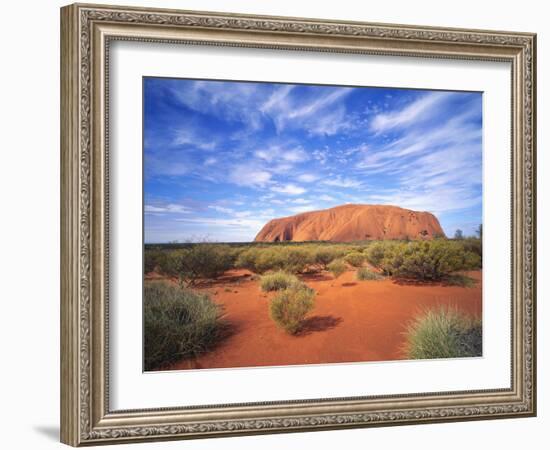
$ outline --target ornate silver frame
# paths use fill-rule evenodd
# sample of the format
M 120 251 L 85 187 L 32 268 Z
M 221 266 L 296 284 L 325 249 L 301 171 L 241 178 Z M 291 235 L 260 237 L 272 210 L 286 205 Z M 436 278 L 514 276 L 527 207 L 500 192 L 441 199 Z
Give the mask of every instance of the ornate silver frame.
M 73 446 L 167 439 L 191 438 L 436 422 L 530 416 L 536 415 L 535 263 L 536 259 L 535 126 L 536 38 L 534 34 L 275 17 L 76 4 L 61 9 L 61 321 L 61 441 Z M 512 68 L 512 269 L 512 384 L 509 389 L 296 401 L 150 410 L 110 411 L 108 392 L 108 300 L 107 296 L 108 214 L 108 147 L 107 72 L 110 42 L 117 39 L 211 45 L 461 59 L 508 61 Z

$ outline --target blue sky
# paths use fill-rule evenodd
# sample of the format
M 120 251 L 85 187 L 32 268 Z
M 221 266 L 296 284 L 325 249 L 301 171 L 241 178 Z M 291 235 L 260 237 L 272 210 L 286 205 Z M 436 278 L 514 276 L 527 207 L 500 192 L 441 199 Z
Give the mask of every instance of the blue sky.
M 147 243 L 198 241 L 238 242 L 252 240 L 265 223 L 271 219 L 348 203 L 365 204 L 388 204 L 435 213 L 448 237 L 458 228 L 471 235 L 482 219 L 482 93 L 359 87 L 350 87 L 200 80 L 144 78 L 144 238 Z

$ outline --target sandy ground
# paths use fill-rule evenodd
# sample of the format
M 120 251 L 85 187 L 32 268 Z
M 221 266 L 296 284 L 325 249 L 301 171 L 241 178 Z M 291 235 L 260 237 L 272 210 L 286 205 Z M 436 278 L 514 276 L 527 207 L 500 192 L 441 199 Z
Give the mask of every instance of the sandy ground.
M 231 325 L 231 335 L 210 352 L 196 359 L 178 362 L 168 369 L 189 369 L 240 367 L 392 360 L 406 359 L 404 332 L 408 323 L 425 309 L 440 306 L 451 306 L 467 313 L 481 317 L 482 308 L 481 271 L 469 272 L 469 276 L 478 281 L 472 288 L 453 286 L 397 283 L 389 279 L 381 281 L 356 281 L 354 271 L 348 271 L 335 281 L 329 273 L 300 277 L 311 287 L 317 291 L 314 310 L 309 314 L 299 335 L 292 336 L 279 329 L 269 316 L 269 300 L 274 294 L 261 292 L 257 281 L 251 280 L 251 273 L 244 270 L 234 270 L 228 272 L 214 283 L 201 289 L 211 293 L 213 299 L 223 307 L 226 319 Z

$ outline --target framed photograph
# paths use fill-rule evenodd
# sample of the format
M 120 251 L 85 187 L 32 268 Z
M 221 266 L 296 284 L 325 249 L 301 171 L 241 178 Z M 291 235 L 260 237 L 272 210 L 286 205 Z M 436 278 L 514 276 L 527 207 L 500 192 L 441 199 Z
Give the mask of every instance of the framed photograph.
M 536 415 L 535 282 L 535 145 L 536 35 L 529 33 L 459 29 L 74 4 L 61 9 L 61 120 L 62 224 L 61 441 L 74 446 L 100 444 L 529 416 Z

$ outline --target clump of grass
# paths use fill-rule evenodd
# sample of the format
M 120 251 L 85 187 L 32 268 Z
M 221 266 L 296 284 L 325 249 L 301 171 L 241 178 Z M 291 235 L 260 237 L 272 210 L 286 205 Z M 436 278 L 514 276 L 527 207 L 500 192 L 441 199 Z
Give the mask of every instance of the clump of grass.
M 287 288 L 299 282 L 298 278 L 294 275 L 281 271 L 276 271 L 278 272 L 269 273 L 260 277 L 260 284 L 261 290 L 265 292 L 282 290 Z
M 444 358 L 473 357 L 482 355 L 482 326 L 480 320 L 463 314 L 454 309 L 441 308 L 429 310 L 414 320 L 409 326 L 407 332 L 407 347 L 409 357 L 413 359 L 429 359 Z
M 295 334 L 299 331 L 301 324 L 307 313 L 313 309 L 314 303 L 315 291 L 302 284 L 296 284 L 279 292 L 272 301 L 270 305 L 270 314 L 272 319 L 289 334 Z
M 345 256 L 344 259 L 347 263 L 354 267 L 361 267 L 364 262 L 366 258 L 364 254 L 360 252 L 356 251 L 353 251 Z
M 341 275 L 346 271 L 346 265 L 343 260 L 339 259 L 337 259 L 328 264 L 327 269 L 331 272 L 334 277 L 334 278 L 338 278 Z
M 144 362 L 145 370 L 153 370 L 170 363 L 182 359 L 196 357 L 212 347 L 222 336 L 223 325 L 219 306 L 213 302 L 207 294 L 198 293 L 163 282 L 150 282 L 145 284 L 143 309 L 144 319 Z
M 356 275 L 357 280 L 363 281 L 372 280 L 381 280 L 385 278 L 381 275 L 377 273 L 366 267 L 362 267 L 357 270 Z

